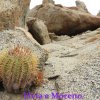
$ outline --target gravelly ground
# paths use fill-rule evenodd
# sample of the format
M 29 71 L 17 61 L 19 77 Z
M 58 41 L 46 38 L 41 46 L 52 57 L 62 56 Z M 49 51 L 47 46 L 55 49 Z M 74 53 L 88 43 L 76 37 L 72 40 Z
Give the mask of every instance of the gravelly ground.
M 40 87 L 36 89 L 36 93 L 45 94 L 51 94 L 52 92 L 55 93 L 57 92 L 67 94 L 74 94 L 72 93 L 82 94 L 83 98 L 83 100 L 100 100 L 100 29 L 97 29 L 96 31 L 84 33 L 82 35 L 78 35 L 72 38 L 70 38 L 67 36 L 56 37 L 59 39 L 57 41 L 53 40 L 53 42 L 49 44 L 43 45 L 43 48 L 47 49 L 49 53 L 49 57 L 44 67 L 44 84 Z M 15 95 L 0 91 L 0 100 L 24 100 L 24 97 L 21 95 Z M 70 98 L 71 99 L 65 99 L 63 98 L 54 100 L 74 100 Z M 49 99 L 42 98 L 42 100 L 52 100 L 51 96 Z M 82 100 L 80 99 L 75 99 L 78 100 Z M 34 99 L 29 99 L 32 100 Z M 39 100 L 38 98 L 37 100 Z

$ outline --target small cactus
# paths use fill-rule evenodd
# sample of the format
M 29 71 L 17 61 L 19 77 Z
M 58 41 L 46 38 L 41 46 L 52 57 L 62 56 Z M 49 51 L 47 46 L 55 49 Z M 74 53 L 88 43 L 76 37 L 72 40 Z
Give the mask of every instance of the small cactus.
M 9 92 L 22 92 L 26 90 L 28 88 L 32 86 L 37 86 L 41 84 L 43 79 L 43 72 L 39 69 L 38 64 L 38 60 L 37 58 L 28 48 L 20 46 L 17 46 L 12 49 L 1 52 L 0 57 L 0 77 L 3 83 L 4 88 Z

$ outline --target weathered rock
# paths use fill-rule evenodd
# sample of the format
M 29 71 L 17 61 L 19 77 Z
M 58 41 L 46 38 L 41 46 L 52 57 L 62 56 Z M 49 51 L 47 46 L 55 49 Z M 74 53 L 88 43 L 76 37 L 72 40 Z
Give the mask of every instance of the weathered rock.
M 43 0 L 42 3 L 43 5 L 50 4 L 48 3 L 53 4 L 54 4 L 56 3 L 52 0 Z
M 71 7 L 65 7 L 72 10 L 77 10 L 78 11 L 80 10 L 76 7 L 75 6 Z
M 92 42 L 95 44 L 91 44 L 87 46 L 86 46 L 82 49 L 78 51 L 79 55 L 75 58 L 79 60 L 78 61 L 77 65 L 75 65 L 76 67 L 71 71 L 66 71 L 66 73 L 62 75 L 61 76 L 56 82 L 57 82 L 58 86 L 59 87 L 61 88 L 59 90 L 61 94 L 63 92 L 64 94 L 68 93 L 73 94 L 73 93 L 80 94 L 82 95 L 84 100 L 96 100 L 100 99 L 99 94 L 100 96 L 100 89 L 99 91 L 100 85 L 100 79 L 99 81 L 100 74 L 99 76 L 100 67 L 99 69 L 100 63 L 100 47 L 98 47 L 100 42 L 99 40 L 97 43 L 95 42 L 96 43 Z M 64 98 L 63 100 L 65 100 Z M 73 61 L 74 63 L 74 60 Z
M 75 1 L 77 8 L 78 6 L 78 9 L 84 12 L 89 13 L 89 12 L 84 2 L 80 1 L 81 0 L 76 0 L 76 3 Z
M 87 13 L 85 13 L 78 11 L 73 10 L 63 7 L 62 7 L 51 5 L 41 6 L 42 5 L 40 5 L 37 10 L 37 7 L 32 9 L 30 12 L 28 16 L 31 17 L 35 17 L 40 19 L 44 21 L 47 26 L 49 32 L 54 33 L 58 34 L 56 35 L 61 35 L 65 34 L 69 35 L 73 35 L 89 30 L 93 30 L 99 27 L 100 27 L 100 17 L 94 16 Z
M 50 99 L 49 97 L 48 100 L 52 100 L 54 97 L 52 94 L 53 92 L 56 96 L 57 91 L 58 93 L 69 94 L 81 94 L 83 97 L 84 95 L 83 100 L 100 100 L 100 77 L 100 29 L 98 29 L 94 31 L 88 31 L 82 34 L 83 35 L 78 35 L 72 38 L 69 38 L 63 39 L 62 35 L 61 37 L 61 41 L 53 41 L 52 43 L 41 46 L 49 51 L 49 58 L 45 64 L 44 69 L 44 82 L 42 86 L 36 89 L 35 93 L 43 94 L 43 97 L 41 100 L 47 100 L 44 97 L 46 94 L 49 95 Z M 5 92 L 1 91 L 3 92 L 0 92 L 0 96 L 1 100 L 23 100 L 25 99 L 23 94 L 19 95 L 9 94 Z M 20 30 L 18 30 L 16 34 L 18 34 Z M 66 98 L 70 98 L 70 96 L 66 96 Z M 56 100 L 58 100 L 58 98 L 55 97 L 55 99 Z M 31 97 L 28 99 L 33 100 Z M 63 97 L 61 100 L 65 100 Z M 88 41 L 93 39 L 93 41 Z M 34 91 L 30 93 L 33 93 L 34 95 Z M 19 39 L 23 39 L 22 37 Z M 97 39 L 94 40 L 94 37 L 95 38 Z M 38 98 L 35 100 L 39 100 Z M 8 37 L 6 40 L 8 39 L 9 41 Z M 74 100 L 73 99 L 69 99 L 72 100 Z M 6 43 L 8 42 L 7 40 Z M 75 99 L 78 100 L 80 99 Z M 0 42 L 1 44 L 1 40 Z
M 29 20 L 27 23 L 29 30 L 29 31 L 37 41 L 41 44 L 46 44 L 51 42 L 47 28 L 43 21 L 38 19 L 32 19 L 34 20 Z
M 67 35 L 65 35 L 59 36 L 54 33 L 49 33 L 50 39 L 53 41 L 59 41 L 69 39 L 71 38 Z
M 42 64 L 43 66 L 48 57 L 48 55 L 46 51 L 47 50 L 45 50 L 34 40 L 30 34 L 31 33 L 29 33 L 25 30 L 21 28 L 17 28 L 14 30 L 7 30 L 0 32 L 0 51 L 3 49 L 9 48 L 19 45 L 26 46 L 27 47 L 35 53 L 39 59 L 39 62 L 40 66 L 38 67 L 43 67 Z
M 17 94 L 13 95 L 15 94 L 11 94 L 4 92 L 0 92 L 0 99 L 3 100 L 10 100 L 8 99 L 13 100 L 25 100 L 24 95 L 23 94 L 19 95 L 21 94 Z
M 97 16 L 100 16 L 100 10 L 97 14 Z
M 42 96 L 41 100 L 52 100 L 52 93 L 56 93 L 57 92 L 56 89 L 55 84 L 55 80 L 49 81 L 50 80 L 45 80 L 43 86 L 40 87 L 36 89 L 35 93 L 41 94 Z M 36 100 L 40 100 L 38 97 Z M 54 99 L 57 100 L 59 99 Z M 49 96 L 46 96 L 47 95 Z
M 54 43 L 44 45 L 43 47 L 48 49 L 48 50 L 50 54 L 48 61 L 46 62 L 46 66 L 45 68 L 46 72 L 45 76 L 49 78 L 53 78 L 57 76 L 59 76 L 59 77 L 55 79 L 55 84 L 57 87 L 57 89 L 58 93 L 69 94 L 80 94 L 83 96 L 83 100 L 99 100 L 100 98 L 100 89 L 99 91 L 100 85 L 100 79 L 99 81 L 100 73 L 99 75 L 100 67 L 99 69 L 100 63 L 100 29 L 97 29 L 97 30 L 90 32 L 83 33 L 82 35 L 78 35 L 68 40 L 53 42 Z M 72 100 L 73 99 L 70 95 L 70 99 Z M 65 100 L 63 97 L 61 100 Z M 67 95 L 66 98 L 67 99 L 68 99 Z M 95 37 L 95 41 L 94 39 Z
M 7 1 L 3 0 L 0 0 L 0 32 L 1 30 L 10 29 L 14 29 L 15 26 L 25 27 L 25 22 L 27 11 L 29 8 L 30 0 L 5 0 Z

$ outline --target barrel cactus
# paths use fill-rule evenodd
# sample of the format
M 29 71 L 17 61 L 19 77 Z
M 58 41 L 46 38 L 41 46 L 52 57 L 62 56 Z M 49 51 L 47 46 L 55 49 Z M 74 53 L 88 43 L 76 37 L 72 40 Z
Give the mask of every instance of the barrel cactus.
M 26 47 L 20 46 L 19 45 L 11 49 L 5 50 L 2 51 L 0 55 L 0 79 L 2 80 L 4 88 L 9 92 L 15 92 L 13 93 L 22 92 L 28 89 L 32 86 L 33 86 L 37 87 L 35 86 L 41 85 L 41 84 L 43 80 L 43 72 L 40 68 L 39 70 L 38 62 L 38 59 L 35 54 L 32 53 L 31 50 Z

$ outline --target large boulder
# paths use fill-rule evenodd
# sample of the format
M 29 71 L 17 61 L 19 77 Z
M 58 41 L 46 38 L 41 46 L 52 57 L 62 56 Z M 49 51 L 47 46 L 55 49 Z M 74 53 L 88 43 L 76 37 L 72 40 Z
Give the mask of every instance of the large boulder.
M 59 100 L 57 99 L 65 100 L 69 99 L 70 100 L 76 99 L 77 100 L 100 100 L 100 56 L 100 29 L 98 29 L 94 31 L 89 31 L 85 32 L 81 35 L 78 35 L 68 39 L 68 37 L 67 36 L 65 40 L 65 36 L 61 36 L 62 39 L 59 41 L 55 41 L 49 44 L 43 45 L 42 47 L 48 50 L 49 54 L 49 57 L 44 67 L 44 82 L 42 86 L 37 88 L 36 89 L 35 91 L 31 92 L 25 92 L 28 94 L 26 95 L 19 94 L 21 95 L 8 94 L 7 92 L 2 91 L 0 92 L 0 96 L 1 100 L 22 100 L 29 99 L 33 100 L 34 96 L 30 96 L 30 94 L 41 94 L 37 96 L 36 100 L 54 100 L 52 99 Z M 57 93 L 62 93 L 66 96 L 64 96 L 60 98 L 55 94 Z M 19 35 L 19 31 L 23 30 L 22 31 L 24 34 L 23 29 L 19 29 L 16 34 L 18 34 L 18 38 L 20 37 Z M 8 38 L 6 39 L 2 39 L 3 40 L 7 43 L 9 39 Z M 8 35 L 11 39 L 13 33 L 12 32 L 8 32 L 11 33 L 12 34 Z M 4 41 L 0 41 L 0 43 L 4 43 L 2 42 Z M 78 99 L 78 93 L 80 97 Z M 40 96 L 42 93 L 43 97 Z M 4 35 L 4 32 L 1 34 Z M 27 37 L 26 35 L 28 34 L 25 34 L 26 38 Z M 23 39 L 22 37 L 19 39 Z M 12 38 L 11 40 L 11 41 L 13 40 Z M 54 95 L 51 94 L 53 93 Z M 63 39 L 64 37 L 64 41 Z
M 25 27 L 25 22 L 27 11 L 29 8 L 30 0 L 0 0 L 0 31 L 6 29 L 12 29 L 16 26 Z
M 51 4 L 55 4 L 56 3 L 52 0 L 43 0 L 42 3 L 44 5 L 51 3 Z
M 41 67 L 42 68 L 44 64 L 48 57 L 48 52 L 47 54 L 46 50 L 43 49 L 36 41 L 37 40 L 34 40 L 30 34 L 31 33 L 29 33 L 25 30 L 22 28 L 17 28 L 14 30 L 5 30 L 1 32 L 0 33 L 0 51 L 4 49 L 9 48 L 9 49 L 15 46 L 19 45 L 27 47 L 34 52 L 39 59 L 39 67 Z
M 100 16 L 100 10 L 97 14 L 97 16 Z
M 84 2 L 80 1 L 81 0 L 76 0 L 76 2 L 75 2 L 78 9 L 84 12 L 89 13 L 89 12 Z
M 53 42 L 50 44 L 48 44 L 44 45 L 44 48 L 48 49 L 49 53 L 49 57 L 46 63 L 45 72 L 45 76 L 51 81 L 55 81 L 56 93 L 54 90 L 53 92 L 55 95 L 53 99 L 57 99 L 55 98 L 57 97 L 62 100 L 68 100 L 66 99 L 73 100 L 99 100 L 100 98 L 100 73 L 99 75 L 100 71 L 100 29 L 98 29 L 94 31 L 89 31 L 84 33 L 81 35 L 73 36 L 75 37 L 64 40 Z M 66 95 L 60 98 L 56 95 L 57 91 L 60 94 Z M 51 88 L 53 84 L 48 86 L 47 90 L 50 89 L 52 93 L 52 89 Z M 80 95 L 79 99 L 77 96 L 74 95 L 77 95 L 80 94 Z M 43 90 L 40 92 L 39 93 L 43 92 Z M 72 96 L 73 94 L 74 96 L 74 97 Z M 61 38 L 63 38 L 62 36 Z M 44 91 L 45 93 L 45 90 Z
M 94 30 L 99 27 L 100 27 L 100 17 L 94 16 L 87 13 L 85 13 L 78 11 L 72 10 L 68 8 L 56 6 L 52 4 L 49 4 L 44 6 L 42 5 L 37 6 L 30 11 L 28 15 L 28 17 L 35 17 L 44 21 L 47 26 L 49 32 L 53 32 L 57 34 L 58 35 L 66 34 L 69 35 L 73 35 L 89 30 Z
M 33 35 L 34 39 L 36 39 L 41 45 L 46 44 L 51 42 L 48 31 L 46 26 L 42 20 L 36 19 L 35 18 L 33 19 L 28 21 L 27 23 L 29 30 L 29 32 Z

